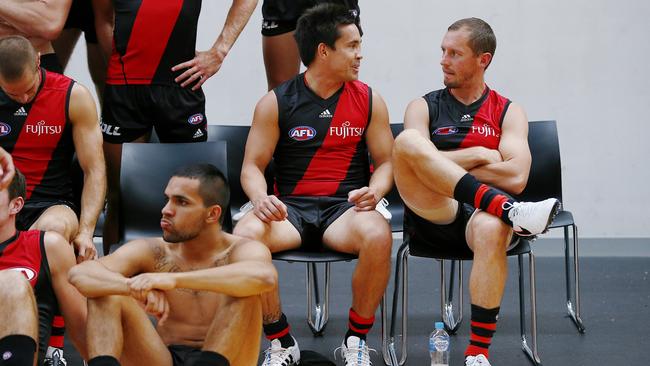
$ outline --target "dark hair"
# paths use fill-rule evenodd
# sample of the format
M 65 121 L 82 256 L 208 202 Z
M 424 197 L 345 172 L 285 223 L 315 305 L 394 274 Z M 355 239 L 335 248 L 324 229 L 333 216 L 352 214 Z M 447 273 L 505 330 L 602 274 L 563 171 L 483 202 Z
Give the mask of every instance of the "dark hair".
M 478 18 L 466 18 L 454 22 L 448 29 L 448 31 L 454 31 L 462 29 L 468 30 L 470 34 L 468 43 L 474 54 L 479 55 L 483 53 L 489 53 L 494 56 L 497 44 L 495 35 L 492 29 L 488 23 Z
M 177 177 L 182 177 L 199 180 L 199 193 L 205 206 L 219 205 L 224 213 L 228 208 L 230 196 L 230 189 L 226 178 L 223 173 L 212 164 L 203 163 L 199 163 L 181 167 L 174 172 L 172 176 Z M 221 222 L 223 222 L 224 216 L 222 213 Z
M 9 201 L 19 197 L 26 197 L 26 182 L 25 177 L 16 167 L 14 176 L 8 188 Z
M 303 64 L 308 67 L 313 61 L 319 44 L 323 43 L 334 50 L 336 40 L 341 37 L 338 27 L 351 24 L 355 24 L 361 34 L 361 29 L 358 23 L 358 18 L 355 11 L 350 11 L 347 7 L 333 3 L 323 3 L 309 9 L 299 18 L 294 35 Z
M 21 36 L 9 36 L 0 39 L 0 77 L 9 82 L 16 81 L 24 75 L 26 68 L 31 67 L 34 72 L 37 66 L 36 65 L 37 54 L 31 43 L 25 38 Z

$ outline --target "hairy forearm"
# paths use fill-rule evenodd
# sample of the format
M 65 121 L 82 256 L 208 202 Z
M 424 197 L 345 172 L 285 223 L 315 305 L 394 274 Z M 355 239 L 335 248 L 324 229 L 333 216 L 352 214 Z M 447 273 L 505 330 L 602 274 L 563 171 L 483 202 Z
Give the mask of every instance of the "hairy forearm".
M 104 205 L 106 190 L 106 181 L 105 168 L 103 162 L 88 171 L 88 173 L 84 172 L 84 185 L 82 190 L 80 223 L 79 228 L 79 233 L 89 234 L 93 234 L 100 213 Z
M 512 160 L 503 162 L 488 164 L 480 166 L 470 170 L 469 173 L 476 177 L 480 182 L 493 186 L 511 194 L 519 194 L 525 187 L 527 181 L 528 175 L 527 171 L 516 164 Z
M 93 298 L 112 295 L 131 295 L 127 283 L 127 278 L 120 274 L 109 270 L 101 263 L 93 260 L 84 262 L 72 268 L 69 272 L 69 282 L 83 295 L 89 298 Z
M 36 37 L 51 40 L 56 39 L 61 31 L 65 22 L 67 11 L 61 11 L 60 6 L 55 6 L 49 1 L 26 1 L 4 0 L 0 2 L 0 18 L 21 32 L 32 37 Z
M 369 187 L 373 189 L 380 197 L 384 197 L 392 189 L 393 183 L 393 177 L 392 162 L 386 161 L 380 165 L 376 166 L 369 183 Z
M 176 288 L 184 288 L 202 291 L 207 291 L 216 292 L 235 297 L 244 297 L 257 295 L 270 290 L 277 284 L 277 274 L 275 269 L 271 263 L 267 263 L 256 261 L 243 261 L 220 267 L 194 271 L 177 273 L 170 274 L 175 278 Z
M 212 49 L 221 54 L 223 59 L 230 50 L 247 23 L 257 4 L 257 0 L 234 0 L 232 5 L 229 11 L 222 31 L 213 45 Z

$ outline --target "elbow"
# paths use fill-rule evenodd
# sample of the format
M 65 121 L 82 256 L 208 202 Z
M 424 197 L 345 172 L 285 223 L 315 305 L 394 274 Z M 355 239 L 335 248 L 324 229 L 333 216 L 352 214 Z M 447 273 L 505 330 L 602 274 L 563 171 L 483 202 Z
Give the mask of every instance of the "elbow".
M 273 265 L 270 264 L 264 268 L 258 271 L 258 281 L 260 282 L 260 286 L 261 292 L 265 292 L 273 290 L 278 284 L 278 273 Z
M 63 30 L 64 22 L 50 21 L 51 22 L 43 21 L 42 24 L 42 28 L 38 29 L 35 35 L 49 41 L 53 41 L 57 39 Z
M 509 188 L 510 193 L 517 195 L 521 194 L 523 192 L 527 185 L 528 178 L 528 174 L 519 174 L 514 177 L 513 177 L 511 182 L 510 185 L 510 190 Z
M 82 270 L 80 270 L 81 265 L 75 265 L 69 270 L 68 275 L 68 281 L 72 286 L 76 287 L 79 291 L 83 293 L 82 288 L 84 287 L 83 282 L 84 274 L 83 276 Z

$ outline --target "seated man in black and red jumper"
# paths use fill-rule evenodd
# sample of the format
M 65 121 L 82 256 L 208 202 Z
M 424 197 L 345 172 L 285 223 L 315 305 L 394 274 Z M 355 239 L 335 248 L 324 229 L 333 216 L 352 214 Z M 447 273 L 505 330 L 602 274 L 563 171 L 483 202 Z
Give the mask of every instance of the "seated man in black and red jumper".
M 512 244 L 516 244 L 518 236 L 534 236 L 545 231 L 559 208 L 559 201 L 551 198 L 541 202 L 518 202 L 503 191 L 513 194 L 521 194 L 527 182 L 532 158 L 527 144 L 528 124 L 524 109 L 487 87 L 484 80 L 485 71 L 492 60 L 496 46 L 496 38 L 490 26 L 480 19 L 470 18 L 457 21 L 451 25 L 443 39 L 441 64 L 446 88 L 432 92 L 411 102 L 407 108 L 404 121 L 406 130 L 397 137 L 393 154 L 395 181 L 405 205 L 405 226 L 411 236 L 419 236 L 440 251 L 473 254 L 473 265 L 470 278 L 471 316 L 471 330 L 470 343 L 466 351 L 466 366 L 488 366 L 488 348 L 496 328 L 496 322 L 507 276 L 506 250 Z
M 331 4 L 323 4 L 309 10 L 299 19 L 295 35 L 306 71 L 269 92 L 257 104 L 247 142 L 241 177 L 242 187 L 255 207 L 235 226 L 235 233 L 261 241 L 274 252 L 298 248 L 302 245 L 321 241 L 328 249 L 358 255 L 359 260 L 352 279 L 352 305 L 349 318 L 349 328 L 341 348 L 346 365 L 370 365 L 370 359 L 365 338 L 374 321 L 374 315 L 385 290 L 389 276 L 392 239 L 390 226 L 376 208 L 392 185 L 391 153 L 393 138 L 388 122 L 388 113 L 383 99 L 367 85 L 357 80 L 361 58 L 361 36 L 353 14 L 345 7 Z M 291 336 L 285 315 L 281 312 L 278 288 L 263 295 L 264 332 L 271 341 L 263 366 L 298 365 L 300 356 L 296 340 Z M 278 195 L 268 195 L 263 172 L 273 157 Z M 375 169 L 370 177 L 368 151 L 372 157 Z
M 31 231 L 18 231 L 15 226 L 16 216 L 23 206 L 25 193 L 25 177 L 17 170 L 9 186 L 0 190 L 0 295 L 3 299 L 0 314 L 0 353 L 2 366 L 24 366 L 33 364 L 38 343 L 40 365 L 44 357 L 53 317 L 56 309 L 60 309 L 67 323 L 71 340 L 83 356 L 85 356 L 86 299 L 68 282 L 68 272 L 75 263 L 73 250 L 63 237 L 55 232 Z

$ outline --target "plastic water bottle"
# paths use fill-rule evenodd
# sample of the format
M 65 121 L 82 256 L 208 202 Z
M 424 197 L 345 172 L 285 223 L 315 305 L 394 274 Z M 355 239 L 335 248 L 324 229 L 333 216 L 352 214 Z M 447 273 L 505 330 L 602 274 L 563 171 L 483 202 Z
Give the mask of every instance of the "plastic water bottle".
M 449 366 L 449 351 L 450 339 L 448 333 L 445 331 L 443 322 L 435 322 L 435 330 L 431 334 L 429 340 L 429 351 L 431 359 L 431 366 Z

